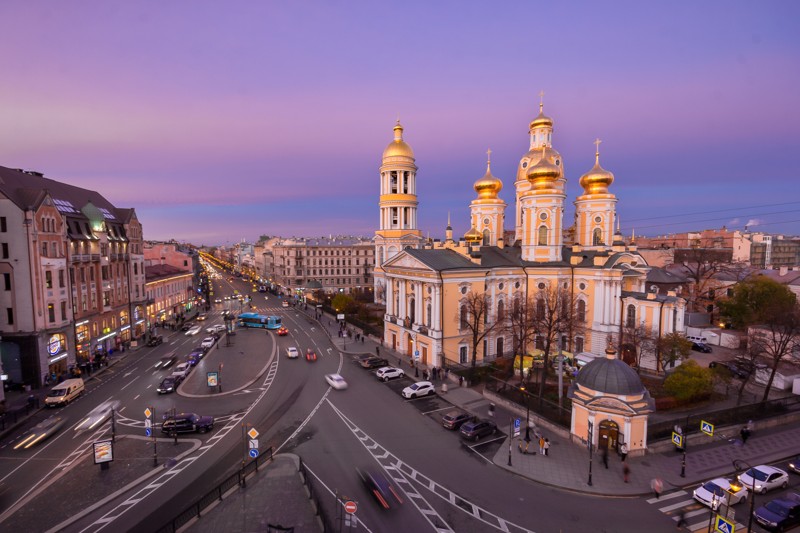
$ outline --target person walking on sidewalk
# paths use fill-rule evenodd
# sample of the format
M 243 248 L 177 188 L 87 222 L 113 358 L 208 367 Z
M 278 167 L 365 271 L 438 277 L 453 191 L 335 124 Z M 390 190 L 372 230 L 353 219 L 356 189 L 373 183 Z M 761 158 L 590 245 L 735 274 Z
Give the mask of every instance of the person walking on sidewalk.
M 743 446 L 746 442 L 750 435 L 750 429 L 747 427 L 749 426 L 745 426 L 741 428 L 740 433 L 741 438 Z
M 655 495 L 656 499 L 660 499 L 660 495 L 663 489 L 663 481 L 659 478 L 653 478 L 651 481 L 651 488 Z
M 627 444 L 623 443 L 620 447 L 620 453 L 621 461 L 624 463 L 626 459 L 628 452 Z
M 630 469 L 630 468 L 627 462 L 625 462 L 623 468 L 623 479 L 625 483 L 629 483 Z
M 608 463 L 608 450 L 607 448 L 603 448 L 602 453 L 602 461 L 606 469 L 608 469 L 609 468 Z
M 545 440 L 543 436 L 540 436 L 539 441 L 539 450 L 541 455 L 544 455 L 545 453 Z
M 545 438 L 544 441 L 544 447 L 543 445 L 544 450 L 544 454 L 545 456 L 549 456 L 549 451 L 550 445 L 549 438 Z

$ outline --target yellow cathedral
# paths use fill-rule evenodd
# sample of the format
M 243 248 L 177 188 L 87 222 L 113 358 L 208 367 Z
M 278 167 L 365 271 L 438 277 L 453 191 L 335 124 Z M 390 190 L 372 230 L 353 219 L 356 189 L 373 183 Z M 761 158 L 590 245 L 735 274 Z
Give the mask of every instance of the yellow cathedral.
M 553 120 L 544 114 L 541 103 L 538 115 L 529 124 L 529 147 L 519 161 L 514 186 L 513 232 L 505 229 L 507 203 L 498 197 L 504 183 L 491 173 L 491 159 L 487 159 L 485 175 L 473 183 L 477 195 L 470 205 L 470 228 L 462 239 L 454 240 L 449 218 L 444 242 L 425 239 L 417 226 L 416 162 L 412 148 L 403 138 L 403 128 L 399 122 L 394 126 L 394 138 L 384 151 L 380 171 L 380 225 L 375 236 L 375 301 L 385 305 L 384 344 L 411 357 L 416 355 L 421 363 L 438 367 L 472 362 L 471 341 L 460 317 L 469 293 L 485 293 L 489 303 L 487 320 L 493 322 L 508 320 L 508 312 L 516 301 L 523 300 L 550 286 L 569 291 L 577 309 L 577 316 L 583 325 L 573 337 L 562 337 L 563 349 L 574 354 L 587 353 L 603 358 L 610 338 L 620 339 L 624 327 L 644 327 L 656 336 L 684 330 L 685 301 L 672 293 L 661 294 L 646 287 L 647 263 L 632 244 L 626 245 L 620 233 L 616 213 L 617 198 L 611 191 L 614 175 L 601 167 L 598 140 L 594 166 L 578 179 L 583 193 L 574 200 L 575 214 L 573 225 L 563 226 L 567 179 L 562 157 L 553 146 Z M 515 355 L 510 332 L 498 327 L 478 347 L 477 364 L 503 356 Z M 655 358 L 642 354 L 639 366 L 657 370 Z

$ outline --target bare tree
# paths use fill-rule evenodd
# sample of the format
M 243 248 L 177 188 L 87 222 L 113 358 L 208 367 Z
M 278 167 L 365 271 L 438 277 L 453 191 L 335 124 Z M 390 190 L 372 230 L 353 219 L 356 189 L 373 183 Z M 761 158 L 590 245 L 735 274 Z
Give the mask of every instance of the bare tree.
M 749 343 L 751 350 L 767 357 L 771 364 L 771 371 L 765 389 L 762 402 L 767 401 L 780 362 L 794 351 L 800 348 L 800 307 L 796 303 L 788 312 L 782 311 L 782 305 L 775 305 L 774 312 L 766 312 L 766 320 L 763 324 L 750 328 L 749 335 Z
M 489 321 L 489 302 L 485 292 L 470 291 L 462 300 L 459 306 L 457 318 L 460 330 L 466 331 L 470 339 L 471 351 L 470 355 L 471 359 L 471 374 L 473 374 L 477 363 L 477 358 L 478 348 L 484 339 L 497 328 L 497 322 Z
M 656 340 L 651 330 L 646 327 L 644 323 L 633 325 L 626 323 L 622 328 L 618 350 L 623 360 L 638 371 L 640 370 L 642 356 L 647 353 L 653 353 L 656 345 Z
M 682 265 L 683 272 L 692 282 L 689 292 L 688 303 L 692 311 L 707 311 L 708 305 L 714 305 L 715 297 L 714 290 L 721 276 L 728 282 L 742 281 L 747 273 L 747 264 L 740 262 L 732 262 L 732 249 L 716 248 L 704 248 L 699 246 L 686 249 L 675 250 L 675 262 Z
M 512 373 L 514 368 L 520 368 L 520 377 L 522 380 L 523 374 L 523 365 L 524 357 L 527 353 L 528 344 L 533 341 L 535 334 L 535 328 L 532 319 L 532 314 L 535 307 L 535 303 L 533 299 L 515 298 L 512 302 L 512 306 L 504 323 L 499 326 L 511 336 L 514 353 L 514 359 L 512 363 Z M 517 367 L 517 357 L 519 357 L 519 364 Z

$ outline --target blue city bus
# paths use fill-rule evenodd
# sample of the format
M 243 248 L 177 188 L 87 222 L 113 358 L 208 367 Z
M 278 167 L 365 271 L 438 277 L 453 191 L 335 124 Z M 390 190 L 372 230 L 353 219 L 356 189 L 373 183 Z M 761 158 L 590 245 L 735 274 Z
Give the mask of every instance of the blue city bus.
M 268 316 L 257 313 L 243 313 L 238 316 L 238 327 L 259 328 L 264 328 L 274 330 L 279 329 L 282 325 L 281 317 L 277 316 Z

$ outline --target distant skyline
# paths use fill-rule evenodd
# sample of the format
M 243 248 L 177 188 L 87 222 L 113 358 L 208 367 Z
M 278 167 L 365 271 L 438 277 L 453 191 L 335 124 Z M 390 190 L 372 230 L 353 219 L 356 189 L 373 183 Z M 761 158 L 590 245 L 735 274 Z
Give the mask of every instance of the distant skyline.
M 92 1 L 57 3 L 10 0 L 0 4 L 0 73 L 0 166 L 41 171 L 47 177 L 98 191 L 119 207 L 135 207 L 147 238 L 223 246 L 264 234 L 285 236 L 373 235 L 378 223 L 379 165 L 398 116 L 418 163 L 419 227 L 425 235 L 442 238 L 449 211 L 456 237 L 467 231 L 473 183 L 485 173 L 487 148 L 492 149 L 492 173 L 503 181 L 502 198 L 509 204 L 505 229 L 513 229 L 514 181 L 519 160 L 528 148 L 528 123 L 538 114 L 539 92 L 544 91 L 544 110 L 554 121 L 553 146 L 562 154 L 568 183 L 565 225 L 571 225 L 579 178 L 594 165 L 594 138 L 600 138 L 601 165 L 615 175 L 613 186 L 623 234 L 651 235 L 721 227 L 800 235 L 800 107 L 795 100 L 800 81 L 800 3 L 792 1 L 545 2 L 317 2 L 195 1 L 115 3 Z

